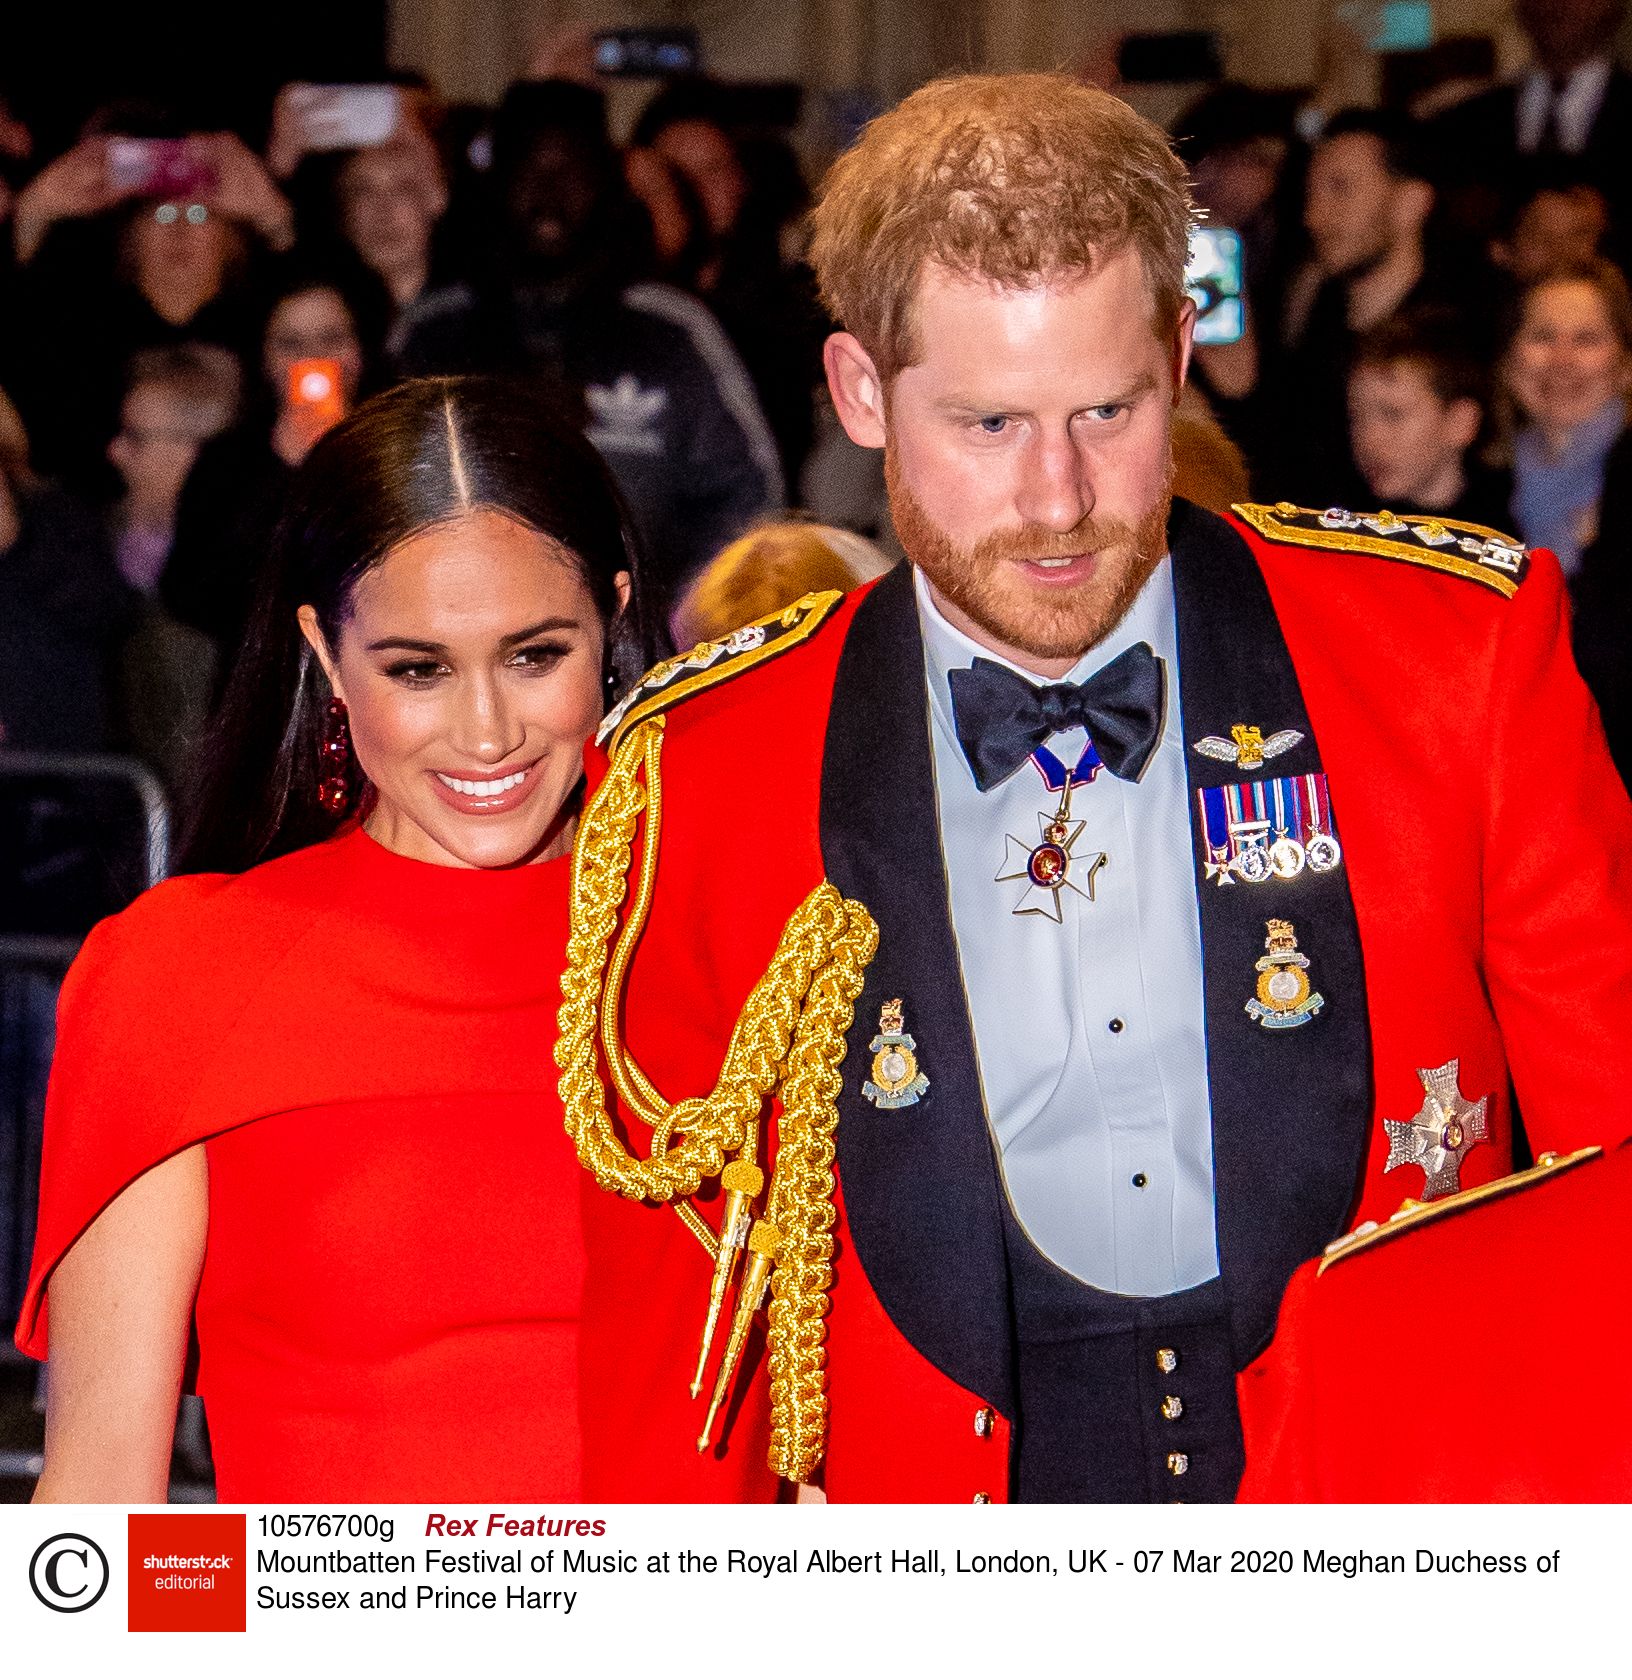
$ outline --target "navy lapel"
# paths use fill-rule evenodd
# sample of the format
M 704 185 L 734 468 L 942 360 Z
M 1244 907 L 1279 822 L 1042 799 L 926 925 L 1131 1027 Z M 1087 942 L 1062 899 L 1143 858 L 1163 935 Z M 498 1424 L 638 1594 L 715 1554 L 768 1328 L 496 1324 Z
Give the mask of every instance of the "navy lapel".
M 1176 602 L 1180 700 L 1188 773 L 1205 979 L 1206 1037 L 1213 1126 L 1216 1215 L 1221 1269 L 1230 1297 L 1237 1356 L 1244 1364 L 1268 1341 L 1290 1272 L 1343 1230 L 1360 1185 L 1372 1104 L 1371 1050 L 1361 946 L 1345 867 L 1257 884 L 1240 881 L 1221 887 L 1202 879 L 1203 838 L 1197 789 L 1316 772 L 1323 766 L 1291 658 L 1259 567 L 1245 541 L 1226 522 L 1185 502 L 1175 502 L 1169 528 Z M 1326 999 L 1321 1011 L 1304 1025 L 1272 1031 L 1257 1023 L 1247 1011 L 1271 917 L 1292 922 L 1312 987 Z M 1301 732 L 1302 741 L 1255 769 L 1244 770 L 1197 752 L 1193 743 L 1210 734 L 1227 740 L 1237 724 Z M 1339 837 L 1344 813 L 1333 812 Z
M 879 924 L 880 942 L 850 1032 L 837 1141 L 839 1171 L 851 1239 L 869 1282 L 899 1331 L 943 1373 L 1012 1417 L 1012 1333 L 997 1162 L 989 1131 L 951 920 L 934 785 L 923 652 L 910 567 L 903 565 L 877 586 L 856 613 L 839 663 L 825 747 L 821 801 L 821 843 L 827 876 L 845 895 L 864 902 Z M 915 1104 L 892 1110 L 876 1108 L 863 1094 L 883 1004 L 898 997 L 929 1089 Z

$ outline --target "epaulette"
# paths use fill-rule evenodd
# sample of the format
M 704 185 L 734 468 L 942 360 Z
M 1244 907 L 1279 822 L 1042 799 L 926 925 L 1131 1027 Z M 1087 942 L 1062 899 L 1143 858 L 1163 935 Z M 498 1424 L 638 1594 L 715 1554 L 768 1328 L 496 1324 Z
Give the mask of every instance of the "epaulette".
M 844 598 L 838 590 L 809 593 L 780 611 L 739 629 L 722 641 L 703 641 L 687 652 L 659 662 L 604 718 L 597 733 L 597 742 L 612 749 L 634 725 L 783 654 L 810 638 Z
M 1508 1196 L 1553 1177 L 1604 1153 L 1600 1146 L 1591 1146 L 1568 1154 L 1544 1153 L 1530 1169 L 1427 1202 L 1408 1200 L 1385 1221 L 1368 1221 L 1327 1246 L 1316 1273 L 1322 1276 L 1329 1267 L 1420 1226 L 1460 1211 Z
M 1236 503 L 1232 510 L 1268 541 L 1304 547 L 1375 555 L 1465 578 L 1511 599 L 1529 568 L 1529 552 L 1519 540 L 1491 528 L 1461 521 L 1424 516 L 1399 516 L 1387 511 L 1360 515 L 1338 507 L 1321 510 L 1303 509 L 1285 501 L 1272 504 Z

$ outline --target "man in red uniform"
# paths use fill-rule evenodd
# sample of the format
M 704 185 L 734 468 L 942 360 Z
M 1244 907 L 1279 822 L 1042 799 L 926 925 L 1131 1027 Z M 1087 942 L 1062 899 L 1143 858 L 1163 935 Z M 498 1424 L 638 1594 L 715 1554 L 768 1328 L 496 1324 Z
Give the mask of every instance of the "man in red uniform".
M 1248 1467 L 1239 1497 L 1250 1502 L 1361 1502 L 1626 1501 L 1632 1498 L 1632 1437 L 1624 1423 L 1632 1375 L 1632 1253 L 1625 1236 L 1632 1209 L 1632 1147 L 1605 1156 L 1595 1149 L 1543 1160 L 1527 1173 L 1424 1206 L 1338 1242 L 1324 1259 L 1301 1268 L 1287 1291 L 1274 1344 L 1241 1378 L 1240 1398 Z
M 1352 1222 L 1493 1180 L 1512 1169 L 1512 1081 L 1536 1149 L 1612 1141 L 1632 1066 L 1632 817 L 1569 652 L 1557 564 L 1493 532 L 1427 520 L 1249 505 L 1222 519 L 1170 498 L 1169 430 L 1195 317 L 1182 285 L 1190 207 L 1164 137 L 1109 96 L 1060 77 L 973 77 L 930 85 L 873 125 L 831 174 L 816 214 L 815 266 L 836 318 L 827 371 L 838 414 L 857 443 L 884 449 L 894 517 L 911 563 L 861 595 L 820 598 L 658 669 L 608 724 L 612 766 L 585 816 L 561 1047 L 569 1127 L 609 1196 L 591 1196 L 585 1332 L 587 1496 L 757 1498 L 767 1417 L 776 1469 L 840 1499 L 1231 1499 L 1243 1468 L 1234 1375 L 1266 1345 L 1291 1274 Z M 769 1400 L 740 1373 L 721 1427 L 701 1430 L 713 1371 L 695 1371 L 713 1274 L 721 1324 L 745 1329 L 769 1275 Z M 763 1187 L 760 1098 L 774 1093 L 779 1156 Z M 611 949 L 625 878 L 639 875 L 624 943 Z M 603 1107 L 601 1051 L 620 1103 Z M 723 1210 L 708 1187 L 728 1155 Z

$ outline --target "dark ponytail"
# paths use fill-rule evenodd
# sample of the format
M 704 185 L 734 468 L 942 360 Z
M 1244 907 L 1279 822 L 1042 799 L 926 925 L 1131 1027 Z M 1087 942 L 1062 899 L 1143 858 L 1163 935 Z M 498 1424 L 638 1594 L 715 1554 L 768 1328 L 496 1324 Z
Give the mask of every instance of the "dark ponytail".
M 339 823 L 315 799 L 327 682 L 297 625 L 297 608 L 312 604 L 331 646 L 335 644 L 357 581 L 405 539 L 479 505 L 501 511 L 557 542 L 574 556 L 608 631 L 610 671 L 618 687 L 633 681 L 654 657 L 655 629 L 647 620 L 632 526 L 603 463 L 583 437 L 531 388 L 505 379 L 465 376 L 408 381 L 368 401 L 318 441 L 295 475 L 256 595 L 248 630 L 205 747 L 193 812 L 181 851 L 181 870 L 234 872 L 329 837 Z M 615 579 L 628 571 L 634 586 L 627 610 L 619 611 Z

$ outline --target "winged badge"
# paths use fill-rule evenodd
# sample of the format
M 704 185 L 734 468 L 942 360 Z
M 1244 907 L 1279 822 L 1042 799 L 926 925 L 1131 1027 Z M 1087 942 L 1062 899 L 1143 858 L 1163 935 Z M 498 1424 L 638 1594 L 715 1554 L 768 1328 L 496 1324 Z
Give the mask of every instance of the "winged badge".
M 1265 738 L 1257 726 L 1238 724 L 1232 728 L 1230 741 L 1214 735 L 1205 736 L 1193 744 L 1194 750 L 1206 756 L 1233 764 L 1243 769 L 1251 769 L 1289 750 L 1304 738 L 1302 732 L 1295 730 L 1280 730 Z

